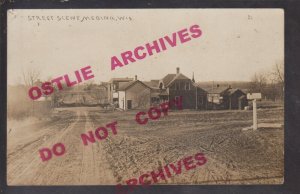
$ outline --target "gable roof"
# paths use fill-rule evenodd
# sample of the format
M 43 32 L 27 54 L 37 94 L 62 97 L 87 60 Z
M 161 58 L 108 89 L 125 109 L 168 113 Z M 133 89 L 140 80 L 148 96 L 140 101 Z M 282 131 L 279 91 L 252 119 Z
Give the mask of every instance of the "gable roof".
M 239 91 L 245 95 L 246 95 L 243 91 L 237 88 L 233 88 L 235 89 L 231 88 L 228 90 L 228 94 L 231 95 L 238 91 Z
M 138 80 L 133 80 L 135 81 L 132 81 L 125 83 L 119 87 L 118 91 L 125 91 L 135 84 L 139 82 L 140 83 L 146 87 L 150 89 L 151 89 L 149 86 Z
M 171 84 L 176 80 L 186 80 L 186 79 L 190 80 L 191 79 L 187 77 L 181 73 L 177 73 L 179 74 L 167 74 L 162 80 L 163 83 L 165 87 L 167 87 Z
M 176 75 L 172 81 L 174 80 L 178 80 L 189 79 L 189 80 L 191 79 L 181 73 L 180 73 Z M 170 81 L 169 85 L 171 83 Z
M 216 88 L 211 88 L 206 90 L 208 93 L 213 94 L 220 94 L 225 92 L 229 89 L 231 88 L 228 87 L 214 87 Z
M 159 80 L 152 80 L 150 81 L 143 81 L 143 83 L 150 87 L 154 89 L 159 88 Z
M 200 85 L 196 83 L 192 83 L 193 86 L 197 88 L 197 91 L 199 91 L 203 93 L 208 93 L 206 89 L 203 89 L 203 88 L 199 86 Z
M 167 74 L 163 79 L 162 77 L 162 81 L 164 85 L 165 86 L 166 86 L 173 80 L 176 75 L 177 74 Z

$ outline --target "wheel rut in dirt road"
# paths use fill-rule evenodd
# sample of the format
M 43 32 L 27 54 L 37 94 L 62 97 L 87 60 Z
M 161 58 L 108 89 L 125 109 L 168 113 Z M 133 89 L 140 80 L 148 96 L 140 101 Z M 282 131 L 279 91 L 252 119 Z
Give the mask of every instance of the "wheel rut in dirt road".
M 114 184 L 117 182 L 116 181 L 111 170 L 110 164 L 108 162 L 106 158 L 106 154 L 102 144 L 105 144 L 110 143 L 105 140 L 99 141 L 94 142 L 96 143 L 89 144 L 85 146 L 82 143 L 82 160 L 80 180 L 80 184 L 98 185 L 100 184 L 105 185 L 110 184 Z M 86 121 L 85 126 L 85 131 L 83 132 L 87 132 L 91 130 L 95 130 L 96 128 L 101 127 L 94 124 L 89 116 L 88 112 L 85 112 Z
M 104 151 L 101 146 L 101 142 L 97 142 L 84 146 L 81 139 L 80 135 L 88 131 L 93 130 L 100 126 L 95 126 L 90 121 L 87 111 L 79 110 L 74 110 L 75 113 L 73 117 L 69 119 L 61 119 L 61 122 L 68 123 L 65 128 L 62 129 L 53 127 L 51 134 L 52 136 L 48 138 L 46 142 L 41 142 L 33 147 L 18 150 L 14 153 L 15 157 L 10 158 L 17 162 L 11 163 L 18 166 L 10 165 L 10 177 L 8 183 L 12 185 L 77 185 L 81 184 L 84 185 L 115 184 L 115 180 L 108 164 L 106 160 Z M 45 147 L 51 148 L 55 143 L 64 143 L 67 152 L 62 156 L 58 157 L 54 156 L 50 160 L 42 162 L 38 150 Z M 24 162 L 25 158 L 28 162 Z

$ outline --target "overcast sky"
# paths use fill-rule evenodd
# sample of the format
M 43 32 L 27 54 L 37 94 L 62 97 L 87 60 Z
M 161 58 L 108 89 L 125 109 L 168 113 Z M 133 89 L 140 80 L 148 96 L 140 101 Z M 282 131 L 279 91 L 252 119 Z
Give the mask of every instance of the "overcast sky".
M 42 80 L 52 77 L 54 78 L 66 74 L 73 75 L 74 71 L 90 64 L 95 75 L 94 81 L 107 81 L 113 77 L 133 77 L 137 75 L 140 80 L 162 79 L 167 73 L 176 73 L 176 67 L 180 67 L 182 73 L 191 78 L 194 71 L 196 81 L 248 81 L 255 72 L 264 71 L 272 68 L 275 63 L 284 59 L 284 25 L 283 10 L 277 9 L 165 9 L 154 10 L 152 9 L 142 10 L 78 10 L 71 9 L 67 10 L 8 10 L 8 84 L 14 84 L 22 82 L 22 70 L 33 68 L 40 70 Z M 132 50 L 138 46 L 151 42 L 159 38 L 188 27 L 198 23 L 203 33 L 201 37 L 149 57 L 121 68 L 111 71 L 111 56 L 119 56 L 122 51 Z M 93 20 L 87 21 L 75 20 L 58 20 L 57 16 L 114 16 L 124 16 L 128 18 L 124 21 L 106 20 Z M 27 16 L 53 16 L 54 20 L 46 21 L 29 20 Z

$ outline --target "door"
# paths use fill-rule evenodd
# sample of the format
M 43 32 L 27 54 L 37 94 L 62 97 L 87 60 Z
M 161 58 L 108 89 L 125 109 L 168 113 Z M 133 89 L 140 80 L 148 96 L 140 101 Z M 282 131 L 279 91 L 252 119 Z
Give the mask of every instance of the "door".
M 127 100 L 127 109 L 132 109 L 132 100 Z

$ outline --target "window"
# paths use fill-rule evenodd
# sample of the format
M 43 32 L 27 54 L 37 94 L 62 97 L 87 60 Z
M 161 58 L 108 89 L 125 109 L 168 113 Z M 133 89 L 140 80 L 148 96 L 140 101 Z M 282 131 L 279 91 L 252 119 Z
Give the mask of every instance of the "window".
M 118 84 L 113 84 L 113 89 L 116 90 L 118 89 Z
M 190 82 L 186 82 L 185 85 L 185 90 L 190 90 Z

